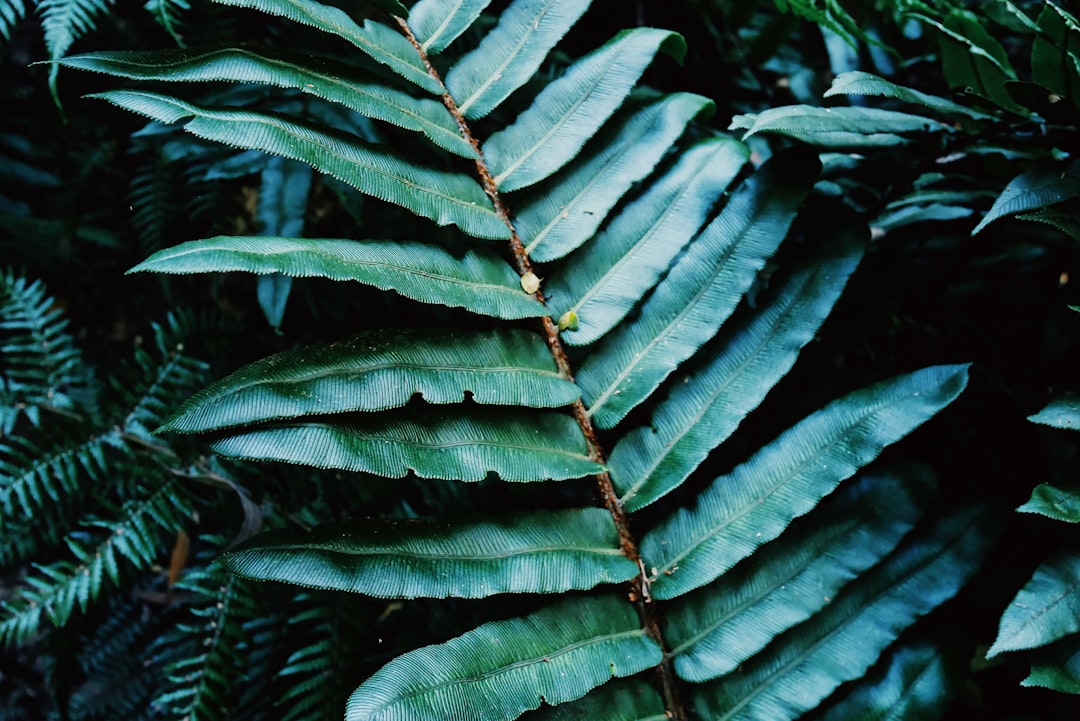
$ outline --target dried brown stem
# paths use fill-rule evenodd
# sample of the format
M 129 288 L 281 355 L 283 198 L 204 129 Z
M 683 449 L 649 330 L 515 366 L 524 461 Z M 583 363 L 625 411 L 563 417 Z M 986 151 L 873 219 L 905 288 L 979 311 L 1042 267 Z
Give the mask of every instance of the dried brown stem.
M 462 135 L 474 149 L 476 169 L 483 188 L 498 215 L 510 232 L 510 243 L 516 267 L 520 275 L 532 271 L 532 265 L 524 245 L 512 221 L 512 215 L 501 196 L 484 158 L 481 146 L 429 58 L 404 19 L 395 17 L 397 24 L 416 50 L 429 73 L 442 87 L 442 101 L 456 122 Z M 605 471 L 596 477 L 599 492 L 617 530 L 621 549 L 626 556 L 638 565 L 641 573 L 630 582 L 629 599 L 637 606 L 643 629 L 664 649 L 659 610 L 650 597 L 648 577 L 640 556 L 637 540 L 631 533 L 629 515 L 619 500 L 609 473 Z M 686 713 L 678 694 L 678 686 L 665 650 L 665 659 L 657 669 L 658 681 L 669 718 L 685 721 Z M 560 373 L 566 380 L 573 381 L 573 372 L 556 324 L 549 315 L 542 318 L 543 335 Z M 579 398 L 572 406 L 572 412 L 586 440 L 589 456 L 600 465 L 606 462 L 606 456 L 583 403 Z M 543 292 L 538 289 L 534 296 L 545 303 Z

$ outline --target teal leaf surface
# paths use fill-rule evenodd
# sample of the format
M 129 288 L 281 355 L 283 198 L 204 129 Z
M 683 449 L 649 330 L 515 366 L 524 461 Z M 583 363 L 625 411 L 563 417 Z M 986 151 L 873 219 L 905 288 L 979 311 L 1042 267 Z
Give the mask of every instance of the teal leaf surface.
M 276 460 L 316 467 L 365 472 L 397 479 L 412 471 L 419 477 L 479 481 L 494 473 L 506 481 L 564 480 L 599 473 L 604 468 L 588 458 L 584 437 L 571 417 L 551 412 L 518 413 L 500 412 L 462 414 L 419 414 L 407 410 L 387 411 L 357 423 L 292 422 L 275 425 L 221 438 L 210 443 L 211 449 L 225 456 L 255 460 Z
M 491 0 L 420 0 L 412 9 L 408 17 L 408 24 L 424 52 L 431 55 L 441 52 L 472 25 L 479 17 L 483 10 L 490 4 Z
M 1021 686 L 1030 687 L 1048 688 L 1059 692 L 1080 695 L 1080 636 L 1073 635 L 1036 654 L 1031 665 L 1030 674 L 1021 681 Z
M 790 224 L 816 178 L 821 166 L 815 154 L 796 151 L 777 154 L 736 190 L 718 217 L 699 234 L 642 306 L 637 318 L 619 326 L 599 343 L 585 359 L 576 376 L 591 417 L 599 428 L 611 428 L 643 400 L 683 361 L 711 338 L 732 312 L 761 269 L 785 237 Z
M 779 637 L 776 642 L 737 672 L 694 689 L 694 707 L 700 717 L 721 721 L 791 721 L 816 706 L 844 682 L 861 677 L 895 638 L 919 618 L 954 596 L 982 562 L 989 533 L 989 519 L 984 515 L 969 511 L 951 515 L 924 533 L 916 534 L 886 560 L 848 586 L 840 596 L 816 616 Z
M 522 721 L 607 721 L 668 721 L 670 717 L 665 712 L 663 701 L 652 686 L 640 680 L 632 679 L 618 679 L 604 685 L 576 701 L 527 713 L 521 717 Z
M 443 644 L 421 648 L 394 659 L 368 679 L 349 699 L 345 721 L 508 721 L 539 707 L 542 701 L 555 705 L 575 700 L 614 677 L 625 677 L 661 663 L 662 650 L 645 634 L 632 605 L 617 597 L 604 596 L 588 598 L 570 598 L 524 617 L 488 623 Z
M 799 105 L 771 108 L 756 114 L 736 116 L 729 127 L 730 130 L 745 129 L 744 138 L 760 133 L 779 134 L 820 148 L 839 149 L 881 148 L 903 145 L 909 142 L 908 135 L 923 133 L 948 133 L 952 128 L 936 120 L 922 116 L 875 108 L 841 106 L 832 108 Z
M 209 239 L 188 242 L 156 253 L 128 272 L 155 272 L 179 274 L 242 271 L 260 274 L 276 272 L 295 277 L 322 277 L 340 281 L 356 281 L 423 302 L 465 308 L 475 313 L 507 319 L 538 317 L 548 314 L 546 308 L 532 296 L 522 290 L 519 277 L 505 261 L 493 252 L 475 249 L 456 255 L 437 246 L 406 241 L 217 236 Z
M 891 552 L 922 514 L 901 478 L 871 475 L 841 495 L 820 512 L 772 542 L 713 583 L 672 602 L 666 609 L 664 634 L 679 677 L 692 682 L 706 681 L 733 672 L 782 632 L 803 622 L 828 605 L 841 589 Z
M 543 340 L 537 334 L 513 329 L 480 332 L 402 329 L 368 331 L 325 347 L 309 347 L 277 354 L 257 361 L 212 384 L 186 401 L 160 430 L 200 432 L 272 420 L 358 411 L 377 411 L 404 406 L 417 394 L 430 404 L 462 403 L 468 394 L 475 403 L 537 407 L 557 407 L 571 404 L 580 393 L 572 383 L 561 378 Z
M 483 151 L 495 183 L 501 191 L 508 192 L 531 185 L 553 174 L 576 156 L 583 146 L 620 106 L 660 49 L 680 57 L 685 51 L 685 43 L 681 37 L 669 31 L 642 28 L 621 33 L 608 43 L 575 63 L 563 76 L 548 85 L 512 125 L 494 134 L 484 145 Z
M 483 39 L 477 48 L 460 59 L 446 75 L 446 86 L 462 114 L 471 121 L 488 114 L 514 91 L 532 78 L 549 52 L 588 8 L 591 0 L 516 0 L 500 15 L 498 23 Z
M 342 38 L 355 46 L 377 62 L 385 65 L 402 77 L 428 92 L 438 95 L 442 94 L 442 88 L 436 79 L 430 75 L 421 58 L 407 38 L 387 25 L 367 20 L 362 27 L 352 20 L 346 12 L 336 7 L 311 0 L 214 0 L 220 4 L 252 9 L 291 20 Z
M 1080 631 L 1080 553 L 1063 551 L 1056 554 L 1037 569 L 1030 580 L 1012 601 L 1002 616 L 997 638 L 987 652 L 988 659 L 1005 652 L 1039 647 Z
M 1080 523 L 1080 490 L 1073 488 L 1065 488 L 1046 483 L 1038 485 L 1033 491 L 1031 498 L 1016 510 L 1020 512 L 1040 514 L 1056 520 L 1071 523 Z
M 563 333 L 563 340 L 572 345 L 583 345 L 595 342 L 617 325 L 669 267 L 670 263 L 695 235 L 728 185 L 737 175 L 749 157 L 747 146 L 733 139 L 720 137 L 704 141 L 683 152 L 674 167 L 631 203 L 567 263 L 546 286 L 553 318 L 571 312 L 577 315 L 579 323 L 575 329 Z
M 793 519 L 806 513 L 843 481 L 878 456 L 883 448 L 905 436 L 955 399 L 967 384 L 967 366 L 936 366 L 898 377 L 845 396 L 796 424 L 727 476 L 719 477 L 699 496 L 693 508 L 680 510 L 643 537 L 642 555 L 653 575 L 652 596 L 662 599 L 677 597 L 714 579 L 767 542 L 778 536 Z
M 959 115 L 982 120 L 992 120 L 993 116 L 978 111 L 947 99 L 932 95 L 910 88 L 897 85 L 873 74 L 862 71 L 850 71 L 839 74 L 833 81 L 829 89 L 824 94 L 824 98 L 840 95 L 880 96 L 892 98 L 925 107 L 943 115 L 955 116 Z
M 353 592 L 384 598 L 450 597 L 480 598 L 502 593 L 556 593 L 630 580 L 638 571 L 637 566 L 620 552 L 618 535 L 607 510 L 594 508 L 507 515 L 495 520 L 456 524 L 415 520 L 375 519 L 320 525 L 310 532 L 270 531 L 225 554 L 220 560 L 233 572 L 250 579 L 281 581 L 310 587 Z
M 440 147 L 463 157 L 472 158 L 476 152 L 462 136 L 457 124 L 441 102 L 428 98 L 416 98 L 392 87 L 364 80 L 348 67 L 319 58 L 300 57 L 278 49 L 272 51 L 247 47 L 204 50 L 169 50 L 146 52 L 97 52 L 65 58 L 58 61 L 61 65 L 139 80 L 162 80 L 176 82 L 229 81 L 243 83 L 256 83 L 297 90 L 339 104 L 364 116 L 425 134 Z
M 1063 429 L 1080 430 L 1080 396 L 1073 394 L 1068 394 L 1052 401 L 1039 412 L 1028 417 L 1029 421 L 1040 424 Z
M 680 485 L 714 448 L 721 445 L 793 365 L 802 347 L 811 341 L 835 302 L 862 255 L 865 227 L 841 227 L 836 240 L 818 251 L 812 268 L 804 268 L 783 283 L 782 288 L 750 320 L 724 336 L 693 374 L 673 381 L 671 394 L 654 409 L 650 426 L 634 429 L 619 440 L 609 458 L 612 480 L 624 506 L 632 512 L 651 503 Z
M 498 217 L 478 183 L 466 175 L 418 166 L 383 149 L 329 128 L 318 128 L 281 116 L 251 111 L 203 108 L 172 97 L 143 91 L 111 91 L 91 96 L 168 124 L 184 121 L 184 129 L 196 136 L 234 146 L 261 151 L 305 162 L 367 194 L 404 207 L 441 225 L 456 224 L 465 232 L 483 238 L 507 238 L 510 232 Z
M 1080 29 L 1075 18 L 1060 7 L 1048 2 L 1039 14 L 1038 20 L 1039 32 L 1033 40 L 1031 63 L 1033 81 L 1076 103 L 1080 101 L 1080 38 Z
M 1080 176 L 1077 172 L 1077 165 L 1072 165 L 1067 168 L 1055 167 L 1036 169 L 1023 173 L 1012 180 L 1002 191 L 980 223 L 972 231 L 973 236 L 992 222 L 1000 218 L 1038 209 L 1080 196 Z
M 694 117 L 713 112 L 713 103 L 702 96 L 679 92 L 642 106 L 636 104 L 610 124 L 612 128 L 587 147 L 583 156 L 551 182 L 540 185 L 518 212 L 515 224 L 531 258 L 542 263 L 563 257 L 592 237 L 610 211 L 634 184 L 648 175 Z

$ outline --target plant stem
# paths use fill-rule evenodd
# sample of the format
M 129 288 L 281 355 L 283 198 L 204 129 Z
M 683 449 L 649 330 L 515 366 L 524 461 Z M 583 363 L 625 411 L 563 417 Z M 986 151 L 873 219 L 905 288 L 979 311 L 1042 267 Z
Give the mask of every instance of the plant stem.
M 609 473 L 605 471 L 596 476 L 599 492 L 617 530 L 622 553 L 639 566 L 640 573 L 630 583 L 629 599 L 636 605 L 644 630 L 665 652 L 665 657 L 657 671 L 658 681 L 669 718 L 685 721 L 686 713 L 679 696 L 677 684 L 662 636 L 659 610 L 650 595 L 647 574 L 640 556 L 638 543 L 630 529 L 630 517 L 618 498 Z M 394 16 L 395 21 L 418 53 L 430 75 L 441 86 L 443 103 L 456 122 L 462 135 L 474 149 L 476 169 L 483 188 L 498 215 L 510 231 L 510 242 L 516 268 L 520 275 L 531 272 L 533 267 L 524 245 L 513 223 L 511 214 L 500 194 L 489 168 L 486 164 L 480 144 L 427 55 L 404 19 Z M 573 382 L 573 372 L 556 323 L 550 316 L 544 316 L 541 320 L 545 340 L 560 373 L 567 380 Z M 583 402 L 578 398 L 570 408 L 586 440 L 590 458 L 602 465 L 607 459 Z M 537 289 L 535 297 L 545 303 L 543 291 Z

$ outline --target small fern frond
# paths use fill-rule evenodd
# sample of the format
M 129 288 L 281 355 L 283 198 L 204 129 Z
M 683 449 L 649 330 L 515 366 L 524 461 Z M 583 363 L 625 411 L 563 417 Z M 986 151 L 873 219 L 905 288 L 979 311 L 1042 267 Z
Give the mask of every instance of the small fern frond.
M 25 0 L 0 0 L 0 47 L 4 46 L 10 38 L 13 30 L 17 23 L 21 21 L 26 15 L 26 5 Z
M 190 0 L 148 0 L 144 6 L 151 14 L 161 27 L 165 29 L 174 40 L 180 48 L 185 46 L 182 36 L 182 28 L 181 15 L 190 9 Z
M 50 60 L 56 60 L 65 55 L 75 41 L 87 33 L 95 29 L 98 17 L 110 10 L 113 0 L 40 0 L 37 7 L 42 20 L 46 47 Z M 55 100 L 57 97 L 57 81 L 59 66 L 54 64 L 49 69 L 49 84 Z
M 4 405 L 0 409 L 0 435 L 11 435 L 18 416 L 24 415 L 35 425 L 40 425 L 42 411 L 93 415 L 96 411 L 97 388 L 90 370 L 70 334 L 66 332 L 68 322 L 40 281 L 29 281 L 8 271 L 0 275 L 0 375 L 5 393 Z
M 47 566 L 34 564 L 36 570 L 12 598 L 3 602 L 3 618 L 0 622 L 0 645 L 20 644 L 42 631 L 46 620 L 51 626 L 62 627 L 77 610 L 83 612 L 109 585 L 116 586 L 124 575 L 147 570 L 159 557 L 162 531 L 174 533 L 182 528 L 192 510 L 174 483 L 167 483 L 145 498 L 125 504 L 120 521 L 87 520 L 82 523 L 88 530 L 76 531 L 64 539 L 75 561 L 65 560 Z
M 27 519 L 33 518 L 40 509 L 52 504 L 61 504 L 63 499 L 74 497 L 86 490 L 83 484 L 84 478 L 99 480 L 107 476 L 109 465 L 106 449 L 120 445 L 120 439 L 114 430 L 108 430 L 78 442 L 58 442 L 47 437 L 34 439 L 24 436 L 13 436 L 0 443 L 0 505 L 4 519 L 20 512 Z

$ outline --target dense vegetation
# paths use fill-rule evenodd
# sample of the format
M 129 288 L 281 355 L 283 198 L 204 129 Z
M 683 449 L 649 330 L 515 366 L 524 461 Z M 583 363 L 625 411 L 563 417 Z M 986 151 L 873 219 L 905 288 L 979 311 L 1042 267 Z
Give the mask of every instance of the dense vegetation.
M 1080 493 L 1075 482 L 1080 404 L 1076 391 L 1080 78 L 1080 23 L 1069 3 L 928 1 L 522 0 L 154 0 L 136 8 L 95 0 L 0 0 L 4 82 L 0 154 L 0 719 L 664 719 L 1076 719 L 1080 706 Z

